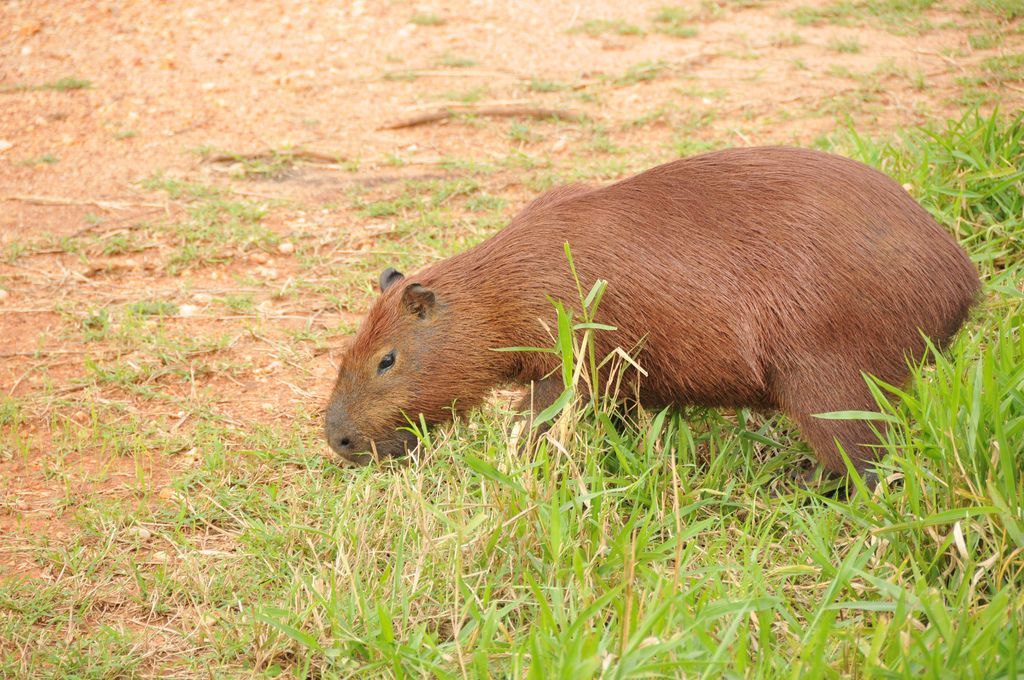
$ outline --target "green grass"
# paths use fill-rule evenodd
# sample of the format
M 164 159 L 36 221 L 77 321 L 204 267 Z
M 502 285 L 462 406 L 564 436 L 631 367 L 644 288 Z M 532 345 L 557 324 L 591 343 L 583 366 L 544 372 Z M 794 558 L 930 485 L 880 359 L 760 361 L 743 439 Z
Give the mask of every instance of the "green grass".
M 466 57 L 462 57 L 446 52 L 442 57 L 440 61 L 440 65 L 452 68 L 465 68 L 475 66 L 479 63 L 474 59 Z
M 984 32 L 972 33 L 968 36 L 968 43 L 973 50 L 986 50 L 993 49 L 1003 44 L 1004 36 L 996 27 L 989 27 Z
M 646 61 L 635 64 L 627 68 L 625 72 L 621 75 L 610 79 L 612 83 L 618 86 L 625 86 L 656 79 L 668 66 L 667 62 L 660 61 Z
M 75 77 L 65 77 L 52 82 L 49 82 L 39 87 L 38 89 L 62 92 L 75 90 L 92 89 L 92 83 L 87 80 Z
M 537 140 L 537 135 L 533 133 L 529 124 L 516 122 L 510 125 L 507 135 L 509 139 L 515 142 L 526 143 Z
M 91 81 L 71 76 L 37 85 L 20 84 L 6 85 L 0 88 L 0 92 L 48 91 L 66 92 L 77 90 L 92 89 L 93 86 Z
M 570 86 L 562 82 L 533 78 L 532 78 L 528 86 L 528 89 L 535 92 L 540 92 L 544 93 L 549 92 L 556 92 L 568 90 Z
M 786 13 L 799 25 L 819 25 L 825 23 L 845 26 L 872 25 L 880 22 L 885 29 L 897 35 L 917 35 L 931 30 L 932 25 L 922 14 L 936 4 L 937 0 L 834 0 L 824 5 L 799 7 Z
M 624 130 L 649 126 L 654 124 L 667 122 L 675 107 L 668 105 L 664 105 L 650 112 L 624 122 L 620 127 Z
M 215 157 L 224 162 L 230 161 L 234 167 L 232 171 L 233 176 L 244 179 L 279 179 L 295 166 L 296 162 L 295 155 L 288 150 L 280 150 L 272 149 L 265 153 L 253 155 L 221 150 L 214 147 L 205 146 L 194 149 L 205 161 Z
M 1024 82 L 1024 54 L 1013 54 L 1009 55 L 987 58 L 981 62 L 982 73 L 981 80 L 986 86 L 997 87 L 1007 83 Z
M 657 32 L 681 38 L 688 38 L 696 36 L 698 32 L 696 27 L 688 24 L 696 18 L 695 13 L 683 7 L 661 7 L 652 19 Z
M 33 157 L 21 160 L 17 162 L 18 165 L 32 167 L 30 166 L 43 165 L 54 165 L 58 163 L 60 159 L 56 156 L 48 152 L 37 157 Z
M 1024 16 L 1024 5 L 1018 0 L 974 0 L 974 4 L 977 8 L 994 13 L 1007 20 L 1015 19 Z
M 808 489 L 790 477 L 811 467 L 810 451 L 785 417 L 748 411 L 612 412 L 585 379 L 573 380 L 576 359 L 588 375 L 588 319 L 562 315 L 557 347 L 578 400 L 553 413 L 551 435 L 526 454 L 509 441 L 509 414 L 496 405 L 424 436 L 423 453 L 412 466 L 342 469 L 322 456 L 319 401 L 305 399 L 276 414 L 261 408 L 243 422 L 220 415 L 221 394 L 204 386 L 204 378 L 247 379 L 218 353 L 240 339 L 232 332 L 203 340 L 171 318 L 179 302 L 144 292 L 114 305 L 66 310 L 89 349 L 113 346 L 116 352 L 79 358 L 87 372 L 75 382 L 52 376 L 46 452 L 40 456 L 50 479 L 60 480 L 66 538 L 33 533 L 24 546 L 33 566 L 49 575 L 0 581 L 0 676 L 98 678 L 167 675 L 190 677 L 1013 677 L 1022 673 L 1024 622 L 1024 323 L 1024 120 L 973 114 L 947 124 L 874 139 L 848 131 L 822 140 L 822 145 L 881 168 L 902 184 L 967 248 L 985 280 L 984 300 L 952 347 L 899 388 L 877 385 L 878 415 L 886 423 L 879 489 L 845 499 L 828 485 Z M 468 161 L 451 161 L 468 176 L 412 181 L 353 196 L 353 220 L 389 219 L 404 224 L 402 242 L 413 254 L 400 267 L 464 248 L 452 226 L 478 240 L 511 206 Z M 259 206 L 235 203 L 220 189 L 155 176 L 146 185 L 185 205 L 184 224 L 199 244 L 242 248 L 263 219 Z M 0 396 L 0 460 L 28 458 L 39 401 Z M 74 453 L 107 450 L 133 472 L 117 478 L 120 492 L 85 493 Z M 336 265 L 340 279 L 318 267 L 302 295 L 373 279 L 362 266 Z M 623 156 L 572 165 L 578 176 L 620 177 L 632 160 Z M 676 123 L 680 148 L 723 141 L 691 141 L 708 119 L 697 115 Z M 238 291 L 210 303 L 233 313 L 251 312 L 259 298 Z M 560 169 L 539 165 L 522 170 L 523 176 L 550 184 Z M 293 342 L 323 345 L 324 330 L 291 330 Z M 138 412 L 139 400 L 159 402 L 167 413 L 149 418 Z M 155 456 L 166 478 L 154 489 L 145 455 Z M 0 485 L 0 513 L 15 505 Z
M 164 191 L 169 199 L 183 201 L 186 205 L 186 219 L 161 225 L 161 230 L 173 240 L 173 248 L 164 265 L 167 272 L 172 275 L 180 274 L 186 268 L 231 262 L 240 254 L 259 246 L 274 246 L 279 239 L 262 223 L 269 207 L 265 204 L 231 198 L 229 192 L 217 187 L 184 182 L 157 174 L 140 183 L 146 189 Z

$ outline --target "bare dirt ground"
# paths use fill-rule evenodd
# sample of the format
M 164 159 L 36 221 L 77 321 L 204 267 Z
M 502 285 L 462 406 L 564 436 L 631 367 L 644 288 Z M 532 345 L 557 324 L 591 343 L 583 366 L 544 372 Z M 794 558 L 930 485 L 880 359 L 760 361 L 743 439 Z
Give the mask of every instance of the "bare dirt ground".
M 364 310 L 376 269 L 394 259 L 414 267 L 492 231 L 545 184 L 577 175 L 604 181 L 709 145 L 807 144 L 850 123 L 863 135 L 957 117 L 972 103 L 1018 111 L 1024 101 L 1024 83 L 1010 79 L 996 91 L 986 77 L 986 60 L 1022 53 L 1021 20 L 1007 21 L 967 3 L 945 2 L 896 18 L 864 13 L 836 18 L 820 0 L 690 3 L 676 19 L 656 2 L 236 2 L 199 0 L 190 2 L 5 2 L 0 13 L 0 438 L 0 577 L 52 578 L 30 550 L 41 543 L 58 544 L 74 531 L 81 498 L 99 495 L 158 503 L 169 479 L 195 462 L 194 432 L 212 418 L 241 445 L 256 425 L 287 431 L 297 416 L 314 442 L 316 414 L 332 382 L 331 354 Z M 439 223 L 410 222 L 372 202 L 400 200 L 407 181 L 471 181 L 495 201 L 487 222 L 460 202 Z M 387 129 L 389 123 L 458 103 L 466 109 L 511 106 L 560 110 L 565 120 L 463 115 L 415 127 Z

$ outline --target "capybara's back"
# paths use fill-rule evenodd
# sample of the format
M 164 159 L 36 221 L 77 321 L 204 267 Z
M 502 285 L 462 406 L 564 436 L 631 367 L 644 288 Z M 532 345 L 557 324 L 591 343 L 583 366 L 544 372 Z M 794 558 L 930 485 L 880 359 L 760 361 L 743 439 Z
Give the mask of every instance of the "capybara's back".
M 506 229 L 474 248 L 409 277 L 443 304 L 444 332 L 433 332 L 429 371 L 470 373 L 483 379 L 437 380 L 419 400 L 471 406 L 484 396 L 480 384 L 561 380 L 546 376 L 553 366 L 550 355 L 494 353 L 492 347 L 548 345 L 551 337 L 538 319 L 552 319 L 548 296 L 570 302 L 579 298 L 565 258 L 563 243 L 568 242 L 585 287 L 599 278 L 609 281 L 597 319 L 618 329 L 597 334 L 598 352 L 634 348 L 647 376 L 639 380 L 641 401 L 652 406 L 695 404 L 779 408 L 793 417 L 825 466 L 838 473 L 845 471 L 836 440 L 859 468 L 872 458 L 873 432 L 864 422 L 814 418 L 822 412 L 874 409 L 863 373 L 900 385 L 908 375 L 908 362 L 925 356 L 925 337 L 942 347 L 962 324 L 979 288 L 977 273 L 962 249 L 894 180 L 864 165 L 838 156 L 795 148 L 767 147 L 714 152 L 670 163 L 604 188 L 568 187 L 547 193 L 521 212 Z M 384 292 L 374 309 L 394 307 L 402 292 Z M 427 413 L 413 402 L 402 409 Z

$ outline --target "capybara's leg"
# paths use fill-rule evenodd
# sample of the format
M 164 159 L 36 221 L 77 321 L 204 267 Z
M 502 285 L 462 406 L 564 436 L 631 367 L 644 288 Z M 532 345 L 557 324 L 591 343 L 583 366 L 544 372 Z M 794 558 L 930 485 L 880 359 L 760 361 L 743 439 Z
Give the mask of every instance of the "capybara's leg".
M 523 396 L 516 407 L 517 411 L 526 413 L 525 418 L 527 425 L 531 425 L 534 417 L 556 401 L 564 390 L 561 371 L 541 380 L 533 382 L 528 390 Z
M 847 469 L 836 442 L 838 442 L 857 470 L 863 474 L 876 456 L 878 437 L 876 431 L 883 429 L 878 421 L 822 419 L 814 415 L 842 411 L 874 411 L 877 407 L 859 370 L 834 366 L 823 366 L 818 362 L 810 361 L 807 365 L 793 369 L 779 379 L 777 386 L 777 397 L 781 410 L 796 421 L 804 437 L 812 447 L 820 463 L 829 471 L 839 476 L 846 476 Z
M 540 435 L 545 434 L 552 424 L 551 420 L 535 427 L 533 421 L 536 416 L 558 399 L 564 389 L 561 372 L 532 383 L 515 408 L 521 414 L 515 418 L 513 428 L 514 436 L 518 438 L 517 447 L 520 453 L 525 453 Z

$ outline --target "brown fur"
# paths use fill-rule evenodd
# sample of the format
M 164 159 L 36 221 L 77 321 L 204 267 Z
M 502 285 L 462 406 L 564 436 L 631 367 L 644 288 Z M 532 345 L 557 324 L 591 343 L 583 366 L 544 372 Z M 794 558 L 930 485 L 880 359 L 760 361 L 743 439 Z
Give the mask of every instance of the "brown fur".
M 547 296 L 569 303 L 579 298 L 563 252 L 568 240 L 586 291 L 598 277 L 609 281 L 597 318 L 619 330 L 597 333 L 597 351 L 602 357 L 617 347 L 641 347 L 638 360 L 650 375 L 639 383 L 640 401 L 649 406 L 686 405 L 777 408 L 791 416 L 828 470 L 845 473 L 836 440 L 860 469 L 872 459 L 875 436 L 864 422 L 817 419 L 813 413 L 875 409 L 862 373 L 899 385 L 908 375 L 907 362 L 925 356 L 924 335 L 942 347 L 963 323 L 979 289 L 978 275 L 962 249 L 898 184 L 883 174 L 850 159 L 802 149 L 767 147 L 714 152 L 662 165 L 605 188 L 565 187 L 545 193 L 515 217 L 509 226 L 478 246 L 396 282 L 383 291 L 343 359 L 327 413 L 328 439 L 346 458 L 375 444 L 379 454 L 400 454 L 412 439 L 395 431 L 405 423 L 403 412 L 436 424 L 478 404 L 495 384 L 542 382 L 555 365 L 552 355 L 494 352 L 491 348 L 552 345 L 540 318 L 553 327 L 553 311 Z M 412 282 L 435 295 L 422 318 L 407 307 Z M 397 362 L 389 372 L 376 375 L 379 359 L 394 348 Z M 335 445 L 343 432 L 352 440 L 345 451 Z

